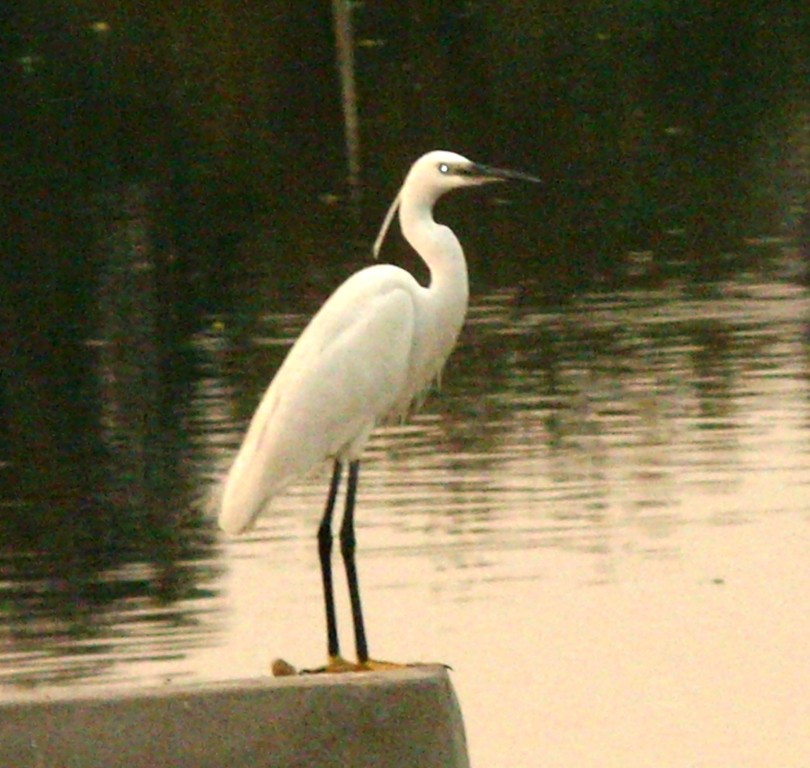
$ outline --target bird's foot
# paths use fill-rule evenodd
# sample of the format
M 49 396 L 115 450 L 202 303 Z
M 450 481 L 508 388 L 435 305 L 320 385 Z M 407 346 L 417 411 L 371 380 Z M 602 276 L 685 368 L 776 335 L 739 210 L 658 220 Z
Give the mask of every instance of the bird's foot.
M 311 670 L 303 670 L 302 673 L 334 673 L 357 672 L 384 672 L 426 666 L 438 666 L 436 664 L 419 662 L 411 663 L 400 663 L 382 660 L 370 659 L 363 661 L 351 662 L 339 656 L 331 658 L 326 666 Z M 449 665 L 443 664 L 438 665 L 450 669 Z
M 416 665 L 407 663 L 398 663 L 389 661 L 370 659 L 363 662 L 357 662 L 356 667 L 357 671 L 389 671 L 411 667 Z
M 309 671 L 316 673 L 341 674 L 344 673 L 358 671 L 358 665 L 350 661 L 339 655 L 334 656 L 330 656 L 328 662 L 324 667 Z
M 420 667 L 439 666 L 451 669 L 449 665 L 441 663 L 430 663 L 424 662 L 402 663 L 372 659 L 361 662 L 352 662 L 338 655 L 329 658 L 327 664 L 321 667 L 298 670 L 290 663 L 282 659 L 276 659 L 272 665 L 272 672 L 275 677 L 316 674 L 340 674 L 350 672 L 381 672 Z
M 361 665 L 350 661 L 339 655 L 334 656 L 330 656 L 326 665 L 320 667 L 297 670 L 291 665 L 282 660 L 276 660 L 273 664 L 273 672 L 274 676 L 282 676 L 294 674 L 300 674 L 304 675 L 315 674 L 338 674 L 359 671 Z

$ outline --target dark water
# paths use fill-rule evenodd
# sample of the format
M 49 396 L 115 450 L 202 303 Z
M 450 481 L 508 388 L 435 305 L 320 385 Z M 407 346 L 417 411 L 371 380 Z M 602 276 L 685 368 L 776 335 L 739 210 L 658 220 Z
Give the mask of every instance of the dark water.
M 215 8 L 129 15 L 126 3 L 110 16 L 23 4 L 0 25 L 3 62 L 13 73 L 3 111 L 2 301 L 0 305 L 0 696 L 39 695 L 54 686 L 140 685 L 263 674 L 275 655 L 305 666 L 320 663 L 324 643 L 314 535 L 327 480 L 325 470 L 290 491 L 251 535 L 228 542 L 214 527 L 217 487 L 262 391 L 309 315 L 350 271 L 368 260 L 369 245 L 410 160 L 437 145 L 544 176 L 544 187 L 497 187 L 461 193 L 442 202 L 438 216 L 457 231 L 470 259 L 473 301 L 463 337 L 445 372 L 442 389 L 409 424 L 380 430 L 369 449 L 361 481 L 360 558 L 372 652 L 387 658 L 443 660 L 454 667 L 476 765 L 649 765 L 721 764 L 799 766 L 810 745 L 801 723 L 810 676 L 806 655 L 810 476 L 810 306 L 807 197 L 810 142 L 806 13 L 797 2 L 764 12 L 656 7 L 620 14 L 459 3 L 398 9 L 363 7 L 355 16 L 360 176 L 350 180 L 328 10 L 247 6 L 227 17 Z M 419 262 L 393 238 L 384 255 L 425 277 Z

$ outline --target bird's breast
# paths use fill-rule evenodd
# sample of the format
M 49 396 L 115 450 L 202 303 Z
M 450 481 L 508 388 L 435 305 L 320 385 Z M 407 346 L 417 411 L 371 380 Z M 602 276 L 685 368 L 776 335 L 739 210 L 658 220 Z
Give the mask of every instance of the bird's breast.
M 456 344 L 465 317 L 467 305 L 466 294 L 455 297 L 455 301 L 441 301 L 431 294 L 431 289 L 423 289 L 424 295 L 417 302 L 417 311 L 415 319 L 415 329 L 408 375 L 404 389 L 398 398 L 394 411 L 400 416 L 416 405 L 418 406 L 426 391 L 439 376 L 449 356 Z

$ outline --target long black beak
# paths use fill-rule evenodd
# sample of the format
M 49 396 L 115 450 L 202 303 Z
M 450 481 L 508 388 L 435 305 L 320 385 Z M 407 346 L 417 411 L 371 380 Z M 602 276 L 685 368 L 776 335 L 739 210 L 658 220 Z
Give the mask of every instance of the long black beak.
M 477 177 L 481 183 L 512 180 L 536 183 L 544 183 L 539 178 L 522 172 L 496 168 L 479 164 L 472 164 L 469 170 L 470 175 Z

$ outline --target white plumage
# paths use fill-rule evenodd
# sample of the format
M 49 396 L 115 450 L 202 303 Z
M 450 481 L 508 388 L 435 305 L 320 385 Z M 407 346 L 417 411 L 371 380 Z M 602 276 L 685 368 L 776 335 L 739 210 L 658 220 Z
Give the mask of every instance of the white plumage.
M 260 403 L 226 481 L 219 523 L 225 532 L 237 534 L 249 528 L 272 498 L 325 459 L 357 460 L 376 423 L 403 414 L 440 371 L 459 336 L 468 304 L 468 277 L 463 251 L 452 230 L 433 221 L 432 208 L 440 193 L 466 183 L 481 183 L 483 179 L 443 174 L 439 168 L 472 163 L 459 155 L 438 151 L 427 154 L 414 164 L 398 197 L 402 233 L 430 267 L 430 286 L 421 286 L 409 272 L 392 265 L 373 265 L 354 274 L 331 295 L 295 342 Z
M 370 668 L 354 558 L 354 506 L 360 455 L 375 425 L 388 418 L 402 416 L 439 374 L 457 339 L 468 305 L 468 275 L 463 249 L 451 229 L 433 220 L 433 205 L 442 194 L 454 188 L 513 178 L 536 181 L 532 177 L 479 165 L 453 152 L 433 151 L 416 160 L 386 216 L 375 246 L 375 256 L 397 209 L 403 234 L 430 269 L 430 283 L 422 287 L 409 272 L 392 265 L 373 265 L 354 274 L 332 294 L 296 340 L 261 401 L 226 480 L 218 524 L 228 533 L 239 533 L 249 528 L 279 492 L 326 459 L 335 460 L 335 470 L 318 536 L 326 608 L 330 668 L 345 669 L 347 664 L 339 655 L 331 570 L 332 516 L 343 465 L 350 467 L 345 516 L 341 530 L 341 545 L 349 584 L 359 667 Z

